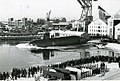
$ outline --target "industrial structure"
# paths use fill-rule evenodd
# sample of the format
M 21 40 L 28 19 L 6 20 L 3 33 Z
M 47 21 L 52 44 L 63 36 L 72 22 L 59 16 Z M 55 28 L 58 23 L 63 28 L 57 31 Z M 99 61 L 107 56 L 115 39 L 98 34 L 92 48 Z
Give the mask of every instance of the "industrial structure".
M 120 11 L 119 9 L 118 13 L 117 13 L 113 16 L 108 19 L 108 23 L 109 31 L 108 29 L 109 33 L 109 36 L 114 39 L 120 39 Z
M 79 20 L 80 20 L 80 27 L 81 27 L 84 29 L 82 30 L 87 32 L 88 30 L 87 29 L 87 25 L 91 23 L 90 22 L 93 20 L 92 11 L 92 0 L 77 0 L 80 4 L 83 10 L 82 9 L 82 13 Z M 96 0 L 94 0 L 94 1 L 95 1 Z
M 94 21 L 99 18 L 100 19 L 107 24 L 107 19 L 111 17 L 103 8 L 98 5 L 98 0 L 77 0 L 80 4 L 82 8 L 82 12 L 79 20 L 80 22 L 80 27 L 84 28 L 83 29 L 83 31 L 88 32 L 88 25 L 93 21 Z
M 102 20 L 99 18 L 91 22 L 88 26 L 88 32 L 91 36 L 98 37 L 107 37 L 108 35 L 108 29 L 109 29 L 107 24 Z
M 49 13 L 46 13 L 46 17 L 47 21 L 50 21 L 51 10 L 50 9 Z
M 80 23 L 78 27 L 92 36 L 108 36 L 109 34 L 108 19 L 112 16 L 104 10 L 100 5 L 99 7 L 99 3 L 98 0 L 77 0 L 81 6 L 82 7 L 82 11 L 79 21 Z

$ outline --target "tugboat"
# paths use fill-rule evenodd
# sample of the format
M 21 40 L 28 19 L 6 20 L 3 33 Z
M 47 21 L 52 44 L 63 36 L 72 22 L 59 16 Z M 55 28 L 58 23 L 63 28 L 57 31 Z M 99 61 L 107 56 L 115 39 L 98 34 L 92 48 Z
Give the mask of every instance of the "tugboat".
M 78 45 L 87 43 L 88 39 L 89 41 L 89 36 L 84 32 L 69 31 L 68 31 L 54 30 L 56 31 L 51 31 L 47 33 L 45 33 L 44 38 L 45 39 L 39 39 L 33 40 L 29 42 L 30 46 L 32 44 L 34 46 L 41 47 L 56 46 L 68 46 L 72 45 L 70 46 L 74 45 Z

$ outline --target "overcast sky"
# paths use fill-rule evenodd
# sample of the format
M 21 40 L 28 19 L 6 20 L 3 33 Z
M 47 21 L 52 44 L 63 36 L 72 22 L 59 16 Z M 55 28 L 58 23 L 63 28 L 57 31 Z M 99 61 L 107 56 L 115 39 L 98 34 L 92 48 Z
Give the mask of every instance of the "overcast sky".
M 16 19 L 23 17 L 28 17 L 36 19 L 37 18 L 44 18 L 46 17 L 46 13 L 48 13 L 51 9 L 51 18 L 58 17 L 66 17 L 68 21 L 69 20 L 74 19 L 79 19 L 81 13 L 81 9 L 82 11 L 80 4 L 76 1 L 78 0 L 0 0 L 0 21 L 2 20 L 6 20 L 11 17 L 18 18 Z M 99 0 L 99 5 L 103 8 L 109 13 L 112 15 L 113 15 L 119 11 L 120 9 L 120 0 Z

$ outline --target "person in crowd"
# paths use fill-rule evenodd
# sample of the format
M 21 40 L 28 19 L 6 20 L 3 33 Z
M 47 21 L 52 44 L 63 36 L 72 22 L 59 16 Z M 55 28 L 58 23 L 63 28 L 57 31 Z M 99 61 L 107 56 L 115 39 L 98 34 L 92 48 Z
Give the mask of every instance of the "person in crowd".
M 104 62 L 100 64 L 101 71 L 102 75 L 100 76 L 104 76 L 105 74 L 105 63 Z
M 27 75 L 27 72 L 25 68 L 23 72 L 24 77 L 28 76 Z
M 3 80 L 6 80 L 6 74 L 7 73 L 3 72 Z
M 6 78 L 7 80 L 10 76 L 8 72 L 6 74 Z
M 31 69 L 29 67 L 28 72 L 28 78 L 32 77 L 30 76 L 31 74 Z
M 13 80 L 14 78 L 13 71 L 12 69 L 11 76 Z
M 17 80 L 17 70 L 16 67 L 13 73 L 14 73 L 15 80 Z
M 35 73 L 34 69 L 32 68 L 31 72 L 32 76 L 33 77 Z
M 120 69 L 120 60 L 118 63 Z
M 20 76 L 21 72 L 19 68 L 17 71 L 18 78 L 22 77 Z
M 37 72 L 39 72 L 40 68 L 41 67 L 37 66 Z
M 1 72 L 0 73 L 0 80 L 3 80 L 3 76 Z

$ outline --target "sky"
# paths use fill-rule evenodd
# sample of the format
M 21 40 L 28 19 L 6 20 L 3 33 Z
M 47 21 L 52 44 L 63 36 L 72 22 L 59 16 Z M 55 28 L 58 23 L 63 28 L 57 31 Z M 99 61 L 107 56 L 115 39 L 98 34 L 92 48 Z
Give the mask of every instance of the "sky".
M 46 18 L 46 13 L 48 13 L 51 9 L 51 16 L 50 16 L 51 18 L 58 17 L 66 17 L 67 20 L 71 20 L 74 19 L 76 20 L 80 18 L 81 12 L 82 11 L 81 6 L 77 1 L 78 0 L 0 0 L 0 21 L 4 20 L 8 20 L 6 19 L 13 17 L 16 19 L 24 17 L 27 17 L 35 19 L 38 18 Z M 112 15 L 116 14 L 120 9 L 120 0 L 97 0 L 99 1 L 99 5 L 103 8 L 109 13 Z

